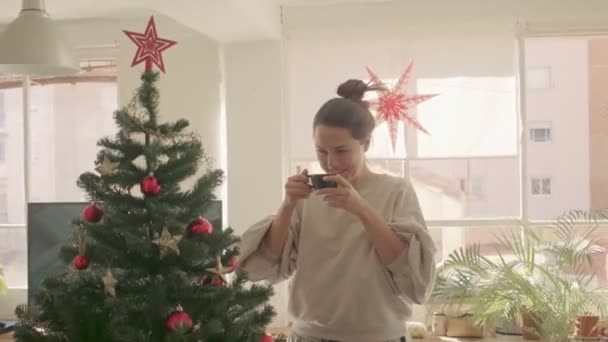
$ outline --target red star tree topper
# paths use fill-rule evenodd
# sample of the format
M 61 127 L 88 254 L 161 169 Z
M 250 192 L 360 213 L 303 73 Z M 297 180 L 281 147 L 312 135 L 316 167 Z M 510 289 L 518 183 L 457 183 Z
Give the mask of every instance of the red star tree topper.
M 376 108 L 377 114 L 376 119 L 378 123 L 388 122 L 389 130 L 393 151 L 395 151 L 399 122 L 405 121 L 417 129 L 429 135 L 428 131 L 419 123 L 420 122 L 409 113 L 412 107 L 418 104 L 438 95 L 439 94 L 414 95 L 410 96 L 406 93 L 407 83 L 412 71 L 413 61 L 411 61 L 404 72 L 392 88 L 379 94 L 379 98 L 375 101 L 369 101 Z M 382 86 L 383 84 L 379 77 L 368 67 L 366 68 L 371 79 L 370 83 L 375 86 Z
M 123 30 L 123 31 L 138 47 L 137 51 L 132 62 L 132 67 L 142 62 L 145 62 L 145 71 L 148 72 L 152 71 L 153 63 L 157 65 L 160 70 L 164 73 L 165 72 L 162 52 L 178 43 L 175 41 L 159 38 L 157 34 L 155 22 L 153 16 L 151 16 L 144 34 Z

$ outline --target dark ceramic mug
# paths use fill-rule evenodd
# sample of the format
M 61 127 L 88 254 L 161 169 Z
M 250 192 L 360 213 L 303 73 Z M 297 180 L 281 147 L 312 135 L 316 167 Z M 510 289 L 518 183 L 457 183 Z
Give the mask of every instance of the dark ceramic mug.
M 319 190 L 325 188 L 335 188 L 339 185 L 334 181 L 329 181 L 324 179 L 324 177 L 331 176 L 330 174 L 313 174 L 311 175 L 306 175 L 309 179 L 309 185 L 315 190 Z

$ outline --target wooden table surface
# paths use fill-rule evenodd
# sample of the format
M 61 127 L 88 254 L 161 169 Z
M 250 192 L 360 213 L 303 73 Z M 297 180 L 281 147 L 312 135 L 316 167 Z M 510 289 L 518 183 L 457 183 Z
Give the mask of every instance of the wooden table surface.
M 422 339 L 413 339 L 413 342 L 503 342 L 526 341 L 520 336 L 513 336 L 499 335 L 495 337 L 481 338 L 463 338 L 441 337 L 435 337 L 433 336 Z M 12 334 L 6 334 L 0 335 L 0 341 L 5 342 L 13 341 Z

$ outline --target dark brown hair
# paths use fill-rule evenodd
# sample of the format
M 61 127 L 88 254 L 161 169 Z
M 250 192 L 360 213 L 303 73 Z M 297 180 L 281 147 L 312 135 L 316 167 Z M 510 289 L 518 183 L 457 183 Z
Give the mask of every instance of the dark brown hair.
M 313 130 L 319 125 L 324 125 L 329 127 L 344 128 L 349 130 L 354 138 L 361 141 L 371 134 L 375 126 L 375 121 L 369 109 L 369 104 L 362 99 L 367 91 L 384 90 L 382 86 L 370 86 L 361 80 L 354 79 L 350 79 L 340 85 L 337 90 L 337 94 L 341 97 L 331 99 L 324 103 L 320 108 L 316 114 L 313 121 Z

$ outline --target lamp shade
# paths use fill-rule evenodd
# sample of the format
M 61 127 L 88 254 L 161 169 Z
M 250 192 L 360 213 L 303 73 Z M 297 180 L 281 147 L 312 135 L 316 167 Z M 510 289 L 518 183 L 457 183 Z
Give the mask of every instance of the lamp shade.
M 76 74 L 79 70 L 79 66 L 70 49 L 59 33 L 45 9 L 43 0 L 23 0 L 22 9 L 17 18 L 8 25 L 0 35 L 0 73 L 39 76 Z

